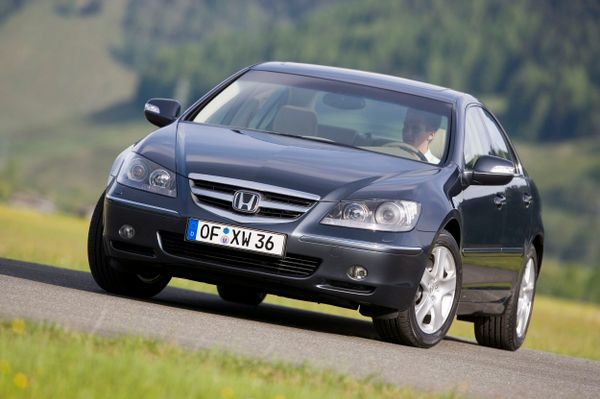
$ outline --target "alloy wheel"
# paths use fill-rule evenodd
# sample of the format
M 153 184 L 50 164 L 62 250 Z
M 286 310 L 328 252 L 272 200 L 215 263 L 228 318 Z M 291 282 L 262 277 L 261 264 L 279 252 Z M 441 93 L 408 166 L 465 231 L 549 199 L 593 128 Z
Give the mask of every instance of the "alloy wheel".
M 433 261 L 431 265 L 425 268 L 417 293 L 415 300 L 415 313 L 417 324 L 424 333 L 432 334 L 440 330 L 448 318 L 453 304 L 456 291 L 456 283 L 457 279 L 456 272 L 456 264 L 453 256 L 450 250 L 444 246 L 436 246 L 432 252 Z
M 527 327 L 531 312 L 535 285 L 535 279 L 534 262 L 532 258 L 529 258 L 525 267 L 519 290 L 518 302 L 517 303 L 516 332 L 518 337 L 522 338 L 524 335 Z

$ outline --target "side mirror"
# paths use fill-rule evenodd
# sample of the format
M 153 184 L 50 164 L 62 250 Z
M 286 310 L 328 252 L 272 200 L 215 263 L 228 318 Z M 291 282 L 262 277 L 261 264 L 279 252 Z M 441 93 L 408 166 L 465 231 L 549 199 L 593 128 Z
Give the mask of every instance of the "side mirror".
M 475 163 L 471 178 L 471 184 L 484 185 L 501 185 L 508 184 L 513 179 L 515 172 L 515 166 L 513 162 L 499 157 L 489 155 L 485 155 L 480 157 Z
M 158 98 L 152 98 L 145 103 L 144 110 L 145 118 L 151 123 L 159 127 L 165 126 L 173 122 L 178 117 L 181 110 L 181 105 L 177 100 Z

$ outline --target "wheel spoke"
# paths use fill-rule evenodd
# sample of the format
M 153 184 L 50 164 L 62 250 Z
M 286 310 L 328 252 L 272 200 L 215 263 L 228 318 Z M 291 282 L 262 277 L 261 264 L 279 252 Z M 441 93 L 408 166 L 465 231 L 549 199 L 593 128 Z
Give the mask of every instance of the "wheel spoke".
M 521 320 L 524 309 L 524 301 L 519 301 L 519 303 L 517 307 L 517 320 Z
M 432 284 L 433 278 L 431 271 L 426 268 L 424 271 L 421 281 L 421 286 L 423 286 L 425 290 L 431 282 Z
M 455 299 L 457 275 L 456 266 L 454 257 L 450 249 L 442 245 L 438 245 L 432 249 L 433 263 L 430 268 L 426 268 L 424 272 L 420 283 L 421 297 L 417 296 L 414 309 L 417 323 L 419 328 L 425 333 L 432 334 L 440 330 L 446 322 L 451 312 Z
M 428 295 L 428 297 L 424 298 L 420 304 L 416 309 L 416 319 L 419 325 L 420 325 L 422 329 L 424 317 L 431 313 L 432 308 L 432 304 L 431 299 Z
M 440 298 L 436 298 L 433 302 L 433 309 L 432 322 L 431 322 L 433 329 L 433 331 L 436 331 L 441 327 L 445 320 L 442 313 L 442 301 Z
M 443 254 L 443 267 L 438 270 L 438 279 L 440 280 L 444 279 L 444 273 L 450 274 L 454 274 L 455 270 L 454 261 L 450 252 L 450 251 L 445 248 L 444 247 Z
M 452 279 L 447 279 L 440 282 L 439 285 L 439 293 L 441 297 L 444 297 L 449 294 L 453 294 L 455 292 L 456 286 L 456 279 L 454 278 L 450 278 Z
M 535 289 L 535 271 L 534 269 L 535 265 L 533 259 L 529 258 L 526 264 L 519 289 L 516 313 L 516 332 L 518 337 L 523 337 L 531 314 L 532 302 Z
M 431 271 L 431 276 L 434 278 L 438 276 L 439 272 L 439 270 L 443 268 L 441 263 L 441 251 L 442 251 L 441 247 L 436 247 L 433 251 L 434 262 L 433 267 Z

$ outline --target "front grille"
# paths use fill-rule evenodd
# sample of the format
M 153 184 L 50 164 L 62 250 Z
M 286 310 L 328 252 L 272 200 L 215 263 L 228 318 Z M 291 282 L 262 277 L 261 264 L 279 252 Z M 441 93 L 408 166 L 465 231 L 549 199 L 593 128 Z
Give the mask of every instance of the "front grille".
M 185 241 L 182 234 L 167 232 L 160 232 L 161 241 L 163 250 L 169 254 L 193 260 L 215 263 L 246 270 L 251 270 L 292 277 L 306 277 L 312 275 L 317 269 L 321 263 L 321 259 L 302 255 L 288 254 L 283 258 L 278 258 L 232 249 L 222 248 L 210 245 Z
M 312 194 L 300 192 L 279 187 L 266 185 L 255 182 L 207 175 L 190 174 L 190 185 L 193 198 L 196 204 L 207 208 L 212 211 L 221 210 L 228 213 L 224 216 L 239 215 L 252 218 L 283 219 L 294 219 L 298 218 L 308 211 L 318 201 L 319 197 Z M 258 213 L 250 214 L 239 212 L 233 209 L 232 204 L 234 193 L 239 190 L 249 190 L 257 193 L 261 196 Z

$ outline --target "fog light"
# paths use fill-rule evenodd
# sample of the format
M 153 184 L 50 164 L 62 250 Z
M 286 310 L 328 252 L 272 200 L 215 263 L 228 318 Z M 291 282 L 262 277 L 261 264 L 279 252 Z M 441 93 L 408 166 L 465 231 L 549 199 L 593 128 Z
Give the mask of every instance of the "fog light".
M 129 239 L 133 238 L 135 234 L 135 230 L 132 226 L 128 225 L 122 225 L 118 232 L 121 237 L 125 239 Z
M 362 266 L 356 265 L 349 268 L 347 274 L 351 279 L 360 281 L 366 278 L 368 273 L 366 268 Z

